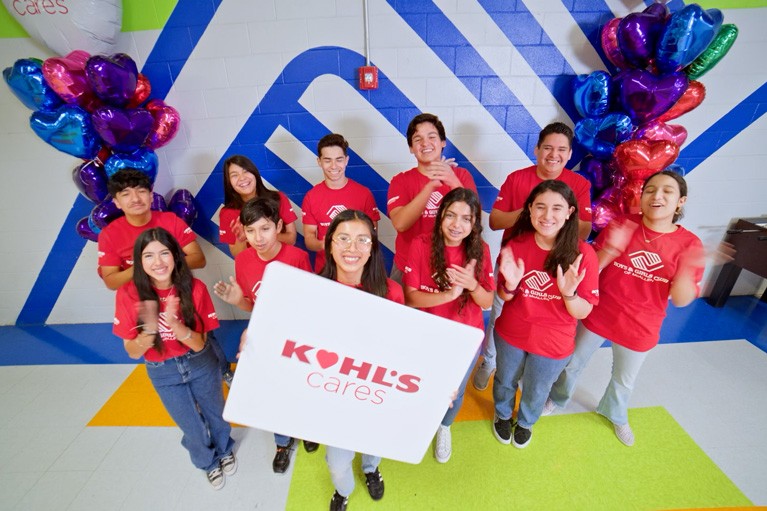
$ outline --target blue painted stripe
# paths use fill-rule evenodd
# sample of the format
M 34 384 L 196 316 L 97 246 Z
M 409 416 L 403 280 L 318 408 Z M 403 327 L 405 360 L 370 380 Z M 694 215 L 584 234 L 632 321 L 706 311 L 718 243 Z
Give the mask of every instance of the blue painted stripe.
M 152 98 L 164 98 L 202 35 L 222 0 L 179 0 L 156 42 L 141 72 L 148 77 L 152 86 Z M 17 319 L 16 323 L 22 325 L 45 324 L 85 246 L 85 242 L 76 232 L 74 226 L 79 219 L 89 213 L 94 205 L 79 194 L 37 278 Z
M 606 69 L 613 71 L 616 69 L 603 54 L 600 37 L 602 26 L 615 17 L 615 15 L 603 0 L 562 0 L 562 3 L 567 7 L 576 23 L 592 45 L 598 52 Z

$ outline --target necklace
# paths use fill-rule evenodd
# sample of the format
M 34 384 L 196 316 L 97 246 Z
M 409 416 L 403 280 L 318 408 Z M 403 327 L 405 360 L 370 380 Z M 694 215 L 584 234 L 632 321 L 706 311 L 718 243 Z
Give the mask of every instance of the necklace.
M 644 226 L 644 224 L 642 221 L 641 226 L 644 240 L 646 243 L 650 243 L 658 239 L 666 234 L 668 233 L 666 232 L 662 233 L 655 237 L 651 239 L 649 239 Z

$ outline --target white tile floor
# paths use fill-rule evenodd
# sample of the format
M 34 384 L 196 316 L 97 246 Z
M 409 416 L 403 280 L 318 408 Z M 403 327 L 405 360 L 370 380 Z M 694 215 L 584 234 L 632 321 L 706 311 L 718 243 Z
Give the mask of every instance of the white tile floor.
M 276 475 L 270 470 L 274 447 L 272 433 L 240 428 L 234 430 L 240 469 L 219 493 L 211 490 L 202 473 L 193 467 L 180 443 L 180 432 L 175 428 L 153 427 L 85 427 L 88 422 L 134 368 L 129 365 L 70 365 L 50 366 L 0 367 L 0 510 L 164 510 L 255 509 L 278 510 L 285 506 L 291 473 Z M 660 345 L 647 358 L 631 406 L 664 406 L 687 432 L 755 505 L 767 505 L 767 355 L 746 341 L 720 341 L 714 342 Z M 609 377 L 610 351 L 601 348 L 585 371 L 571 406 L 560 414 L 593 410 Z M 635 432 L 640 443 L 642 431 Z

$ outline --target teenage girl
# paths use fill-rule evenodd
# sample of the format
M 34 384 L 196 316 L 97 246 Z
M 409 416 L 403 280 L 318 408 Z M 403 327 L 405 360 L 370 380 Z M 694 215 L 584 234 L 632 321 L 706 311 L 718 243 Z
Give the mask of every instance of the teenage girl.
M 506 302 L 495 324 L 494 334 L 497 353 L 497 364 L 493 392 L 495 408 L 494 434 L 501 443 L 508 444 L 513 440 L 515 447 L 523 448 L 531 441 L 533 426 L 540 416 L 550 389 L 573 353 L 577 320 L 586 317 L 598 300 L 598 262 L 593 249 L 578 238 L 578 205 L 573 191 L 562 181 L 548 180 L 540 183 L 530 193 L 499 257 L 498 295 Z M 515 396 L 520 381 L 522 390 L 516 426 L 511 422 Z
M 226 159 L 223 166 L 224 205 L 219 214 L 220 241 L 229 245 L 231 256 L 235 257 L 247 246 L 247 242 L 242 225 L 239 221 L 239 215 L 244 203 L 255 197 L 270 198 L 280 203 L 280 217 L 283 223 L 282 231 L 278 236 L 279 241 L 293 246 L 296 241 L 296 231 L 295 222 L 297 218 L 287 197 L 281 192 L 268 189 L 264 184 L 256 165 L 248 157 L 241 155 L 233 155 Z
M 320 275 L 343 284 L 403 304 L 404 300 L 403 292 L 399 284 L 387 278 L 383 256 L 373 222 L 365 213 L 355 210 L 344 210 L 333 219 L 325 236 L 325 257 L 326 263 Z M 330 511 L 341 511 L 346 509 L 349 497 L 355 486 L 352 464 L 356 452 L 327 445 L 326 452 L 326 459 L 335 490 L 330 503 Z M 362 453 L 362 469 L 364 473 L 369 494 L 373 500 L 382 499 L 384 491 L 384 482 L 378 468 L 381 458 Z
M 144 358 L 148 375 L 167 411 L 183 432 L 182 444 L 189 452 L 193 464 L 204 471 L 210 484 L 217 490 L 224 486 L 225 476 L 234 474 L 237 468 L 230 425 L 222 417 L 224 402 L 217 359 L 206 340 L 206 334 L 219 326 L 210 296 L 204 284 L 192 276 L 178 242 L 163 228 L 152 228 L 139 235 L 133 248 L 134 270 L 133 279 L 118 289 L 113 332 L 123 339 L 125 349 L 132 359 Z
M 431 233 L 422 235 L 414 240 L 410 247 L 403 278 L 406 304 L 436 315 L 482 329 L 484 325 L 482 309 L 491 307 L 495 287 L 489 247 L 482 239 L 481 208 L 476 192 L 466 188 L 455 188 L 444 197 L 437 213 L 434 228 Z M 460 386 L 452 407 L 448 409 L 437 432 L 435 444 L 435 457 L 439 463 L 446 463 L 451 455 L 451 426 L 461 406 L 466 385 L 476 361 L 476 355 Z
M 682 208 L 687 198 L 687 185 L 683 177 L 673 171 L 662 171 L 651 176 L 645 181 L 640 201 L 641 215 L 632 215 L 614 220 L 600 233 L 595 242 L 600 269 L 600 301 L 593 311 L 579 326 L 574 354 L 552 389 L 544 411 L 550 414 L 557 406 L 564 407 L 573 395 L 578 376 L 593 354 L 605 340 L 611 341 L 613 360 L 611 379 L 597 407 L 597 412 L 612 421 L 617 438 L 628 447 L 634 444 L 634 436 L 628 421 L 628 403 L 639 371 L 649 351 L 657 345 L 669 298 L 676 307 L 683 307 L 691 303 L 698 295 L 705 262 L 701 241 L 692 233 L 676 223 L 682 217 Z

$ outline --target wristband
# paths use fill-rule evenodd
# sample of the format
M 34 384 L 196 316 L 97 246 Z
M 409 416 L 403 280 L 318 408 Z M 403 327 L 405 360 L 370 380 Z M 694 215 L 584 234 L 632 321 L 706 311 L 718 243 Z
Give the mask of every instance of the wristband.
M 191 327 L 183 338 L 180 338 L 177 340 L 181 342 L 189 340 L 192 336 L 192 332 Z
M 159 332 L 155 331 L 142 331 L 141 333 L 145 335 L 151 335 L 153 336 L 157 334 Z
M 577 290 L 572 294 L 574 295 L 567 296 L 563 295 L 563 299 L 566 301 L 571 301 L 577 298 L 578 296 Z
M 478 282 L 476 286 L 475 286 L 473 290 L 469 290 L 470 295 L 472 293 L 473 293 L 479 288 L 480 284 Z
M 505 293 L 511 296 L 512 296 L 516 293 L 516 289 L 512 290 L 509 290 L 504 283 L 502 286 Z

